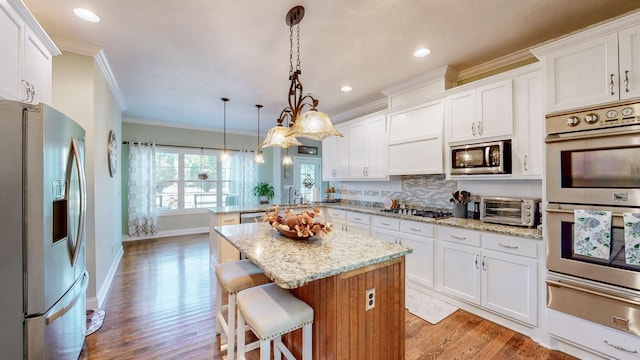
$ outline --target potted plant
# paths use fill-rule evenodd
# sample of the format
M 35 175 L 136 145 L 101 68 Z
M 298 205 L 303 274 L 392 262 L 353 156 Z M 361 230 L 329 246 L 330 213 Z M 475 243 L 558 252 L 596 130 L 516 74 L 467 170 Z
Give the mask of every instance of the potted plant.
M 253 194 L 258 197 L 260 198 L 260 204 L 269 204 L 269 202 L 275 195 L 275 194 L 273 186 L 265 182 L 259 182 L 253 189 Z

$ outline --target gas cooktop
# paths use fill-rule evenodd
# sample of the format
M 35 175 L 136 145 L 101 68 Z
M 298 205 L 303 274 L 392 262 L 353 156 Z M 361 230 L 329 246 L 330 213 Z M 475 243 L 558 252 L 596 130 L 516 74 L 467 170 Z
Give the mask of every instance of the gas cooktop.
M 401 214 L 416 216 L 421 217 L 425 217 L 435 219 L 440 219 L 454 216 L 452 213 L 447 211 L 436 209 L 407 209 L 393 208 L 391 209 L 381 209 L 381 212 Z

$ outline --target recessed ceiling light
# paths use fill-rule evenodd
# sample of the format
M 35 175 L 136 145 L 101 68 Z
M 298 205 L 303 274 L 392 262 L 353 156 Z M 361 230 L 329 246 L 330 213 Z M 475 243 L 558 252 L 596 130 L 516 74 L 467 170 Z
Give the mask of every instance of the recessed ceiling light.
M 86 21 L 93 22 L 95 23 L 100 22 L 100 18 L 98 15 L 91 11 L 87 9 L 81 8 L 75 8 L 73 11 L 75 15 L 82 19 Z
M 342 93 L 343 92 L 348 92 L 352 91 L 352 87 L 347 85 L 343 86 L 341 88 Z
M 426 48 L 420 48 L 416 50 L 415 50 L 413 54 L 414 57 L 424 57 L 430 54 L 430 50 Z

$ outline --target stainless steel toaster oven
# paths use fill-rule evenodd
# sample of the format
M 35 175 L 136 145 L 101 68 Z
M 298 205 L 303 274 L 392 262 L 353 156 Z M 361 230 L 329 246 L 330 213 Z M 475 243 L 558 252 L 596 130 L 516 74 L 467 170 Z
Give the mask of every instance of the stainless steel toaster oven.
M 539 224 L 540 216 L 539 209 L 540 199 L 522 198 L 492 197 L 482 197 L 480 207 L 480 220 L 487 222 L 519 226 L 534 227 Z

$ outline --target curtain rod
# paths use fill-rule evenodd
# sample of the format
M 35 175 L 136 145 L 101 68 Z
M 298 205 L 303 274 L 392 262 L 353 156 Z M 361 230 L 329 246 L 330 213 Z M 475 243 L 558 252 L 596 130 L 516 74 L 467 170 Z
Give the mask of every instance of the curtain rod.
M 224 150 L 223 148 L 201 147 L 191 146 L 181 145 L 159 144 L 156 143 L 155 146 L 168 147 L 183 148 L 207 150 Z M 145 145 L 150 145 L 153 143 L 143 142 L 134 142 L 132 143 L 137 143 Z M 242 150 L 234 149 L 226 149 L 229 151 L 239 152 Z M 133 142 L 127 141 L 123 141 L 122 144 L 127 145 L 128 145 Z M 250 152 L 255 152 L 255 150 L 246 150 Z

